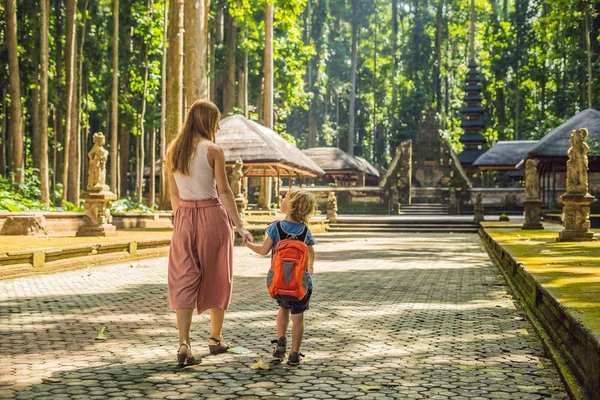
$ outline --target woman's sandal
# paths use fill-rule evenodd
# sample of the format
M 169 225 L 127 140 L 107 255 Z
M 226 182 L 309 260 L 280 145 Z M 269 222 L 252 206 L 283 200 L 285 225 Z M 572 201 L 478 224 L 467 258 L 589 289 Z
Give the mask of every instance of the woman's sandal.
M 177 354 L 177 358 L 179 367 L 184 367 L 190 365 L 194 365 L 198 364 L 198 363 L 195 358 L 191 355 L 191 347 L 186 343 L 181 343 L 180 346 L 179 350 Z M 187 347 L 187 351 L 184 355 L 180 351 L 182 346 L 183 346 Z
M 227 350 L 231 347 L 228 345 L 222 345 L 223 340 L 217 339 L 213 337 L 212 337 L 208 340 L 212 340 L 218 343 L 216 344 L 208 344 L 209 350 L 211 355 L 214 355 L 223 353 L 227 352 Z

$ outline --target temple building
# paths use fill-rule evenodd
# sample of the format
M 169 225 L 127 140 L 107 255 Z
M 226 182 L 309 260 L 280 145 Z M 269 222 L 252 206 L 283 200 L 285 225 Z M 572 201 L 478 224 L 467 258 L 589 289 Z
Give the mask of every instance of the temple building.
M 524 177 L 523 171 L 516 167 L 518 163 L 537 145 L 538 140 L 521 140 L 517 141 L 499 141 L 477 158 L 473 165 L 481 171 L 481 186 L 486 187 L 523 187 Z
M 319 180 L 318 184 L 322 185 L 347 186 L 377 186 L 379 182 L 379 171 L 365 159 L 351 155 L 336 147 L 320 147 L 302 150 L 303 152 L 315 162 L 326 173 Z
M 477 65 L 473 59 L 468 63 L 469 72 L 467 73 L 466 84 L 464 87 L 465 95 L 463 99 L 466 104 L 461 111 L 465 118 L 460 126 L 465 132 L 459 140 L 464 146 L 464 150 L 458 155 L 461 165 L 467 172 L 469 176 L 478 172 L 478 169 L 472 165 L 484 152 L 487 146 L 487 141 L 480 132 L 484 129 L 484 124 L 482 117 L 485 111 L 481 105 L 482 98 L 481 95 L 482 88 L 478 76 Z

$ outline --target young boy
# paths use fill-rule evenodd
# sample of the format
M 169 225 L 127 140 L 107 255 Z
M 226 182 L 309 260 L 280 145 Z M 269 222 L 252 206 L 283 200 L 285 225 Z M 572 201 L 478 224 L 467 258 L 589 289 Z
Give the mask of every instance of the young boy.
M 286 214 L 285 219 L 271 224 L 266 229 L 267 237 L 262 245 L 246 242 L 246 246 L 258 254 L 267 255 L 270 251 L 273 257 L 278 241 L 285 239 L 295 239 L 303 241 L 308 247 L 308 269 L 311 277 L 314 271 L 315 252 L 313 248 L 315 241 L 310 231 L 306 225 L 315 208 L 315 198 L 307 192 L 300 189 L 292 188 L 281 203 L 281 211 Z M 280 308 L 277 319 L 277 328 L 278 340 L 274 340 L 275 348 L 272 356 L 281 360 L 285 358 L 287 339 L 287 331 L 291 312 L 292 326 L 292 347 L 288 359 L 288 365 L 299 365 L 303 356 L 300 352 L 300 348 L 304 331 L 304 313 L 309 307 L 309 302 L 313 287 L 312 278 L 309 277 L 307 294 L 300 300 L 295 301 L 276 299 Z

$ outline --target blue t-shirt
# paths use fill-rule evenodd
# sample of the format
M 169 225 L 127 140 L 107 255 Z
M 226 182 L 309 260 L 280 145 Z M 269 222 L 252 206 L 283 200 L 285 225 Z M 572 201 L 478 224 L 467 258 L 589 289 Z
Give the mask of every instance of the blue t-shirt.
M 307 233 L 305 243 L 306 245 L 311 246 L 315 245 L 315 240 L 312 234 L 306 225 L 302 223 L 296 223 L 283 220 L 280 221 L 282 230 L 289 235 L 300 235 L 306 226 Z M 278 229 L 275 222 L 266 227 L 266 231 L 269 236 L 273 241 L 272 256 L 274 253 L 275 249 L 277 245 L 280 240 Z M 309 282 L 309 289 L 312 290 L 313 288 L 312 276 Z

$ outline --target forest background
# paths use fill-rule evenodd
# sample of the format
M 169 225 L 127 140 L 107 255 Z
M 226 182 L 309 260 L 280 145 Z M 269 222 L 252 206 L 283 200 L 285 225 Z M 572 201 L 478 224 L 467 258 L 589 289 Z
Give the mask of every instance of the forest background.
M 144 169 L 163 157 L 165 148 L 177 131 L 181 114 L 194 92 L 213 100 L 225 115 L 239 113 L 265 123 L 265 43 L 273 42 L 273 115 L 268 124 L 297 147 L 336 146 L 386 168 L 399 142 L 415 136 L 427 106 L 436 109 L 443 133 L 458 152 L 461 116 L 470 43 L 470 20 L 474 21 L 474 57 L 481 75 L 486 128 L 483 133 L 490 145 L 499 140 L 537 139 L 569 117 L 586 108 L 596 107 L 600 97 L 599 62 L 599 3 L 587 0 L 275 0 L 136 0 L 2 0 L 0 16 L 0 209 L 15 211 L 28 209 L 77 208 L 86 173 L 87 155 L 95 132 L 103 132 L 113 159 L 109 173 L 111 188 L 134 205 L 156 206 L 166 201 L 154 195 L 166 192 L 151 179 L 141 179 Z M 187 62 L 200 61 L 192 68 L 206 78 L 197 93 Z M 183 41 L 185 25 L 198 26 L 197 40 Z M 264 27 L 269 15 L 272 11 L 273 33 Z M 180 74 L 185 57 L 186 72 L 180 80 L 174 74 Z

